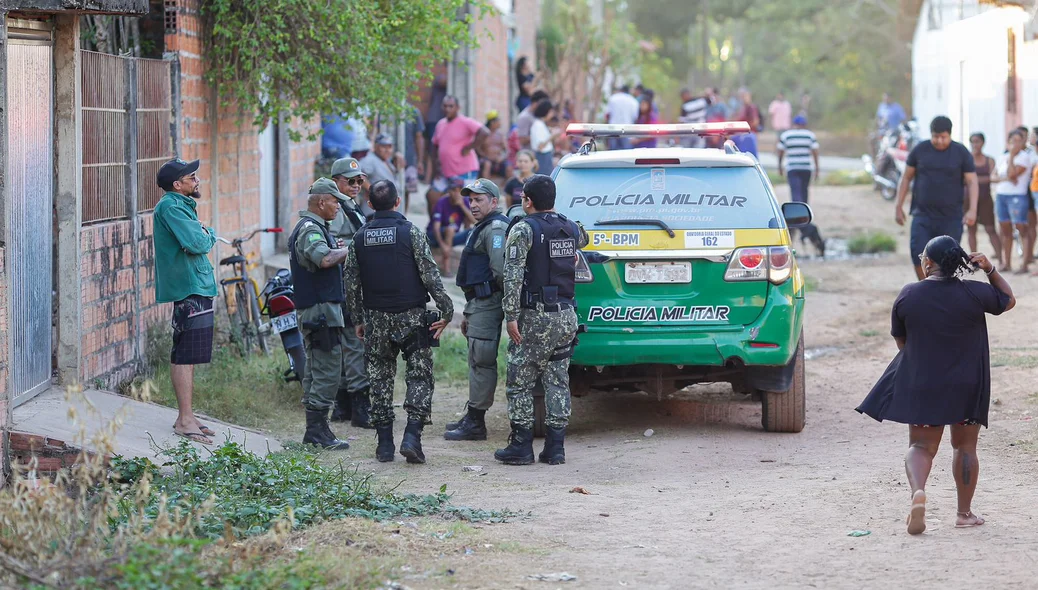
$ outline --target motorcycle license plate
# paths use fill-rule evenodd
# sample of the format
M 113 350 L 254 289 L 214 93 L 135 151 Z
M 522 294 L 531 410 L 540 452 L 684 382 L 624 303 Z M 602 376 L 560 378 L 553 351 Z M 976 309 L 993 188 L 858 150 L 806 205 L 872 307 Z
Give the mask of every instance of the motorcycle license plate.
M 274 332 L 281 333 L 298 327 L 296 313 L 294 311 L 284 315 L 275 317 L 271 319 L 271 322 Z

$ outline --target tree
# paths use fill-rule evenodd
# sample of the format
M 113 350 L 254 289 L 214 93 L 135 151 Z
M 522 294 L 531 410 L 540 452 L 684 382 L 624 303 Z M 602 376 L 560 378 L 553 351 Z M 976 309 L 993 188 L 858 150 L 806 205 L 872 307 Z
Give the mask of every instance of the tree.
M 617 0 L 605 0 L 599 3 L 601 12 L 596 15 L 595 8 L 589 0 L 573 0 L 567 3 L 547 2 L 544 6 L 543 25 L 538 36 L 539 52 L 543 57 L 539 73 L 542 88 L 556 101 L 574 100 L 574 116 L 581 121 L 593 120 L 601 108 L 606 81 L 610 76 L 624 79 L 633 75 L 644 55 L 638 43 L 639 35 L 633 24 L 626 21 L 622 12 L 622 4 Z
M 447 59 L 456 47 L 477 42 L 468 25 L 490 8 L 481 0 L 440 0 L 432 3 L 425 0 L 280 0 L 276 2 L 257 2 L 249 0 L 204 0 L 202 11 L 208 22 L 206 79 L 217 88 L 222 102 L 233 105 L 260 126 L 280 116 L 310 120 L 327 113 L 357 114 L 360 108 L 390 116 L 403 114 L 404 103 L 427 76 L 432 64 Z

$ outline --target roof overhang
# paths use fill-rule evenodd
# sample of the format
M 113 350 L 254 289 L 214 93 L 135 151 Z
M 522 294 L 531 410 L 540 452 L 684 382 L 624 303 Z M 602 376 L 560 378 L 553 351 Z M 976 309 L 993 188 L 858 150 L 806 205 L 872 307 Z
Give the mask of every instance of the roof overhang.
M 134 16 L 141 16 L 149 13 L 149 0 L 0 0 L 0 12 L 61 13 L 71 12 L 78 13 L 108 14 Z

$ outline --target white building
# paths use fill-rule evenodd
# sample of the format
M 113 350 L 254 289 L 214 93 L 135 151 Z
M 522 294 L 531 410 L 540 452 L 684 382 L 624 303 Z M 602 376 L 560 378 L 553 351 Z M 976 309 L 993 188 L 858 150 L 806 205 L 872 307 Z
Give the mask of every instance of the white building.
M 966 143 L 970 134 L 978 131 L 986 134 L 988 154 L 1003 152 L 1007 131 L 1019 125 L 1038 126 L 1038 42 L 1035 38 L 1034 0 L 1008 1 L 984 0 L 924 0 L 913 41 L 913 112 L 925 134 L 931 119 L 938 115 L 947 115 L 953 122 L 953 139 Z

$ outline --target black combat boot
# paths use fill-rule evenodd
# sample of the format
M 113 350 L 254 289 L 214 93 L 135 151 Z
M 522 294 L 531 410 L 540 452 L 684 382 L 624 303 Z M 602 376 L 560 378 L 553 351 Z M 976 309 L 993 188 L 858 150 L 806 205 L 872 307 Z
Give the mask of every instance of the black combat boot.
M 421 444 L 421 439 L 422 431 L 424 426 L 422 422 L 414 421 L 409 419 L 406 426 L 400 449 L 400 454 L 405 457 L 408 463 L 425 464 L 426 460 Z
M 457 441 L 482 441 L 487 439 L 487 430 L 485 422 L 485 416 L 486 410 L 479 410 L 469 407 L 466 415 L 459 421 L 454 429 L 450 429 L 445 432 L 444 437 L 446 440 Z
M 352 395 L 347 389 L 339 389 L 337 393 L 334 408 L 331 414 L 330 421 L 335 422 L 345 422 L 351 420 L 352 410 Z
M 306 409 L 306 430 L 303 439 L 303 443 L 316 445 L 329 450 L 345 450 L 349 448 L 349 442 L 338 440 L 331 431 L 327 421 L 328 410 L 314 410 Z
M 531 430 L 523 428 L 512 422 L 511 429 L 511 433 L 509 437 L 509 445 L 505 448 L 496 451 L 494 455 L 496 459 L 506 464 L 513 465 L 527 465 L 535 463 L 532 441 L 533 443 L 533 434 Z
M 550 427 L 546 427 L 545 432 L 545 441 L 544 448 L 538 457 L 540 462 L 552 465 L 565 464 L 565 452 L 564 448 L 565 428 L 555 429 Z
M 393 438 L 393 426 L 391 423 L 386 426 L 376 427 L 377 438 L 378 442 L 376 450 L 376 457 L 379 462 L 393 462 L 395 453 L 395 446 Z
M 376 428 L 371 424 L 369 415 L 370 405 L 369 390 L 364 390 L 353 394 L 352 405 L 352 418 L 351 423 L 353 427 L 368 429 Z
M 458 429 L 461 425 L 464 419 L 464 415 L 462 420 L 458 420 L 453 422 L 445 423 L 445 432 Z M 467 414 L 467 412 L 469 407 L 466 401 L 465 408 Z

